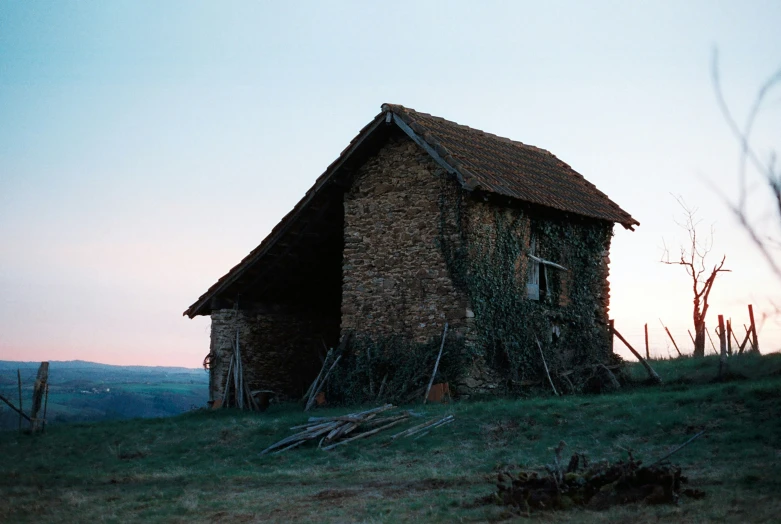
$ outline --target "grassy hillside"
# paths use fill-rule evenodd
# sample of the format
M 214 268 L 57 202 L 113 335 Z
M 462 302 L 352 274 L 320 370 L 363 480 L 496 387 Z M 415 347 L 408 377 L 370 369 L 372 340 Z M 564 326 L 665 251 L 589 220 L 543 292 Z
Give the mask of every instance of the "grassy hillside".
M 47 422 L 55 425 L 66 422 L 92 421 L 146 417 L 161 417 L 180 414 L 193 408 L 204 406 L 208 398 L 208 375 L 204 370 L 172 367 L 116 366 L 80 361 L 51 361 L 49 371 L 50 392 L 47 409 Z M 23 406 L 28 413 L 31 402 L 33 385 L 40 362 L 20 362 L 0 361 L 0 393 L 18 406 L 17 368 L 21 373 L 23 388 Z M 17 428 L 19 417 L 3 404 L 0 404 L 0 430 Z
M 507 517 L 504 508 L 474 504 L 478 498 L 492 492 L 497 472 L 511 465 L 532 467 L 551 462 L 552 448 L 564 439 L 568 452 L 583 451 L 593 460 L 625 458 L 627 449 L 649 463 L 704 428 L 707 433 L 675 456 L 693 486 L 708 493 L 704 500 L 682 499 L 678 506 L 625 506 L 599 512 L 581 510 L 532 515 L 531 520 L 550 522 L 713 522 L 774 522 L 781 511 L 781 354 L 764 357 L 732 357 L 731 370 L 748 378 L 711 384 L 717 363 L 715 359 L 656 362 L 659 372 L 668 381 L 663 387 L 637 387 L 618 394 L 415 406 L 416 411 L 429 414 L 454 413 L 457 421 L 419 440 L 399 441 L 383 448 L 387 436 L 355 442 L 328 452 L 305 447 L 274 456 L 258 456 L 260 450 L 290 433 L 289 427 L 307 420 L 299 406 L 273 406 L 265 415 L 228 410 L 195 412 L 172 418 L 64 425 L 38 436 L 0 433 L 0 521 L 227 522 L 294 521 L 437 522 L 502 520 Z M 328 415 L 354 410 L 322 409 Z

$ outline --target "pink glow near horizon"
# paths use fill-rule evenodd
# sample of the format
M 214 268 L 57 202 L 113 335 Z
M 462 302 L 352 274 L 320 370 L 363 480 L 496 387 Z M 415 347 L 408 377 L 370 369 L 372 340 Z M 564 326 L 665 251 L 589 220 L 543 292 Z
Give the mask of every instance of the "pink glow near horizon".
M 612 2 L 508 3 L 447 2 L 447 16 L 436 3 L 398 2 L 395 8 L 409 23 L 378 34 L 385 8 L 360 2 L 339 3 L 198 5 L 170 3 L 5 5 L 0 10 L 0 52 L 4 68 L 0 80 L 0 359 L 29 361 L 81 359 L 113 364 L 199 366 L 209 347 L 209 318 L 186 319 L 181 312 L 261 241 L 385 102 L 398 103 L 550 150 L 590 180 L 642 223 L 634 233 L 617 227 L 611 254 L 611 313 L 619 330 L 639 349 L 644 348 L 643 323 L 649 323 L 652 353 L 664 357 L 674 351 L 659 323 L 661 317 L 681 347 L 690 351 L 691 290 L 683 269 L 659 264 L 662 240 L 674 248 L 685 238 L 673 222 L 679 211 L 671 192 L 699 207 L 704 226 L 715 222 L 714 257 L 725 253 L 732 272 L 719 278 L 713 292 L 708 326 L 715 327 L 718 313 L 732 318 L 738 331 L 747 320 L 746 304 L 754 303 L 763 352 L 781 349 L 781 330 L 773 303 L 781 286 L 729 213 L 719 193 L 736 197 L 739 149 L 716 106 L 709 70 L 713 44 L 719 45 L 725 96 L 742 122 L 760 85 L 781 62 L 777 36 L 781 3 L 760 1 L 718 5 L 699 0 L 680 5 L 617 4 Z M 761 155 L 778 149 L 780 104 L 767 104 L 751 135 Z M 752 218 L 778 239 L 778 220 L 757 173 L 749 173 Z M 616 351 L 629 356 L 617 341 Z

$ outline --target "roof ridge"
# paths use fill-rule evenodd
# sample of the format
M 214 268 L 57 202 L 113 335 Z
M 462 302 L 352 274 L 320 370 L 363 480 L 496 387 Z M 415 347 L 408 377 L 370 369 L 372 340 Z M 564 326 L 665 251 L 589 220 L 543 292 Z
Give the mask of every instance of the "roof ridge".
M 639 223 L 592 183 L 567 163 L 548 150 L 453 121 L 398 104 L 384 103 L 381 107 L 383 113 L 390 112 L 397 116 L 451 166 L 460 172 L 465 181 L 469 179 L 471 188 L 482 187 L 489 190 L 507 194 L 523 200 L 523 196 L 507 186 L 507 180 L 496 180 L 485 172 L 481 174 L 480 160 L 469 156 L 465 157 L 463 151 L 459 151 L 458 139 L 449 135 L 453 132 L 462 132 L 476 139 L 486 138 L 489 143 L 476 146 L 478 150 L 490 149 L 490 142 L 496 142 L 509 145 L 520 155 L 535 155 L 538 169 L 550 170 L 554 180 L 566 184 L 566 178 L 578 180 L 587 193 L 581 196 L 587 201 L 580 203 L 588 207 L 597 203 L 589 202 L 589 197 L 598 199 L 603 206 L 620 216 L 611 216 L 609 219 L 622 223 L 627 228 Z M 500 154 L 491 158 L 500 163 L 504 160 Z M 533 156 L 529 169 L 533 173 L 535 169 Z M 448 148 L 447 143 L 456 146 L 455 151 Z M 582 208 L 581 213 L 590 214 Z M 442 137 L 438 131 L 446 133 Z M 444 129 L 436 128 L 444 125 Z M 548 194 L 547 198 L 554 197 Z M 614 214 L 610 213 L 603 218 Z
M 513 145 L 538 151 L 546 154 L 557 160 L 566 166 L 571 168 L 571 166 L 559 158 L 549 150 L 496 134 L 477 128 L 438 116 L 423 112 L 398 104 L 383 103 L 381 107 L 384 111 L 389 110 L 395 113 L 395 110 L 400 110 L 402 116 L 412 116 L 402 114 L 405 113 L 411 113 L 456 126 L 462 129 L 479 133 L 485 136 Z

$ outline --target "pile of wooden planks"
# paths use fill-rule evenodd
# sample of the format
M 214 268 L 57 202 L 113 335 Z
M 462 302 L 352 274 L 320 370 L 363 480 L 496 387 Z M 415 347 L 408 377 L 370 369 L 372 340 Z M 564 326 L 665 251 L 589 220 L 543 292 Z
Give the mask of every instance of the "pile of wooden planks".
M 291 427 L 296 433 L 279 441 L 262 451 L 261 455 L 273 452 L 275 454 L 283 452 L 309 442 L 319 441 L 318 448 L 326 451 L 351 442 L 376 435 L 394 426 L 407 422 L 417 415 L 409 411 L 404 411 L 393 413 L 387 413 L 396 408 L 391 403 L 379 407 L 356 413 L 331 417 L 310 417 L 306 424 Z M 392 436 L 389 443 L 399 438 L 416 435 L 420 438 L 435 428 L 451 423 L 454 419 L 454 415 L 448 415 L 444 417 L 437 417 L 421 424 L 416 425 Z

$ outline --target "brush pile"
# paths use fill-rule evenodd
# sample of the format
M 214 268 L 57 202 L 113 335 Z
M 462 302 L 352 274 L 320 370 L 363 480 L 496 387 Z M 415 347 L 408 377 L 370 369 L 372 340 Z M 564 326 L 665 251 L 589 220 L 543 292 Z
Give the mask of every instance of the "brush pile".
M 506 472 L 499 473 L 497 485 L 498 491 L 484 500 L 514 507 L 517 512 L 526 513 L 535 510 L 568 509 L 579 505 L 598 511 L 615 505 L 633 503 L 660 504 L 676 504 L 681 494 L 696 498 L 704 497 L 704 493 L 698 490 L 681 489 L 681 485 L 687 481 L 679 466 L 668 463 L 657 463 L 645 467 L 629 453 L 628 460 L 610 464 L 605 462 L 589 465 L 584 455 L 577 453 L 572 455 L 565 469 L 560 462 L 560 455 L 563 442 L 557 449 L 554 464 L 546 466 L 546 473 L 523 471 L 513 474 Z
M 310 442 L 318 441 L 318 448 L 326 451 L 353 441 L 376 435 L 394 426 L 407 422 L 418 416 L 409 411 L 404 411 L 393 414 L 386 413 L 395 408 L 391 403 L 380 407 L 361 412 L 333 417 L 310 417 L 306 424 L 291 427 L 296 433 L 270 446 L 261 452 L 261 455 L 272 452 L 277 454 Z M 410 437 L 417 434 L 419 438 L 436 428 L 451 423 L 454 419 L 453 415 L 431 419 L 423 423 L 413 426 L 393 435 L 388 443 L 400 438 Z M 384 412 L 385 416 L 377 416 Z

